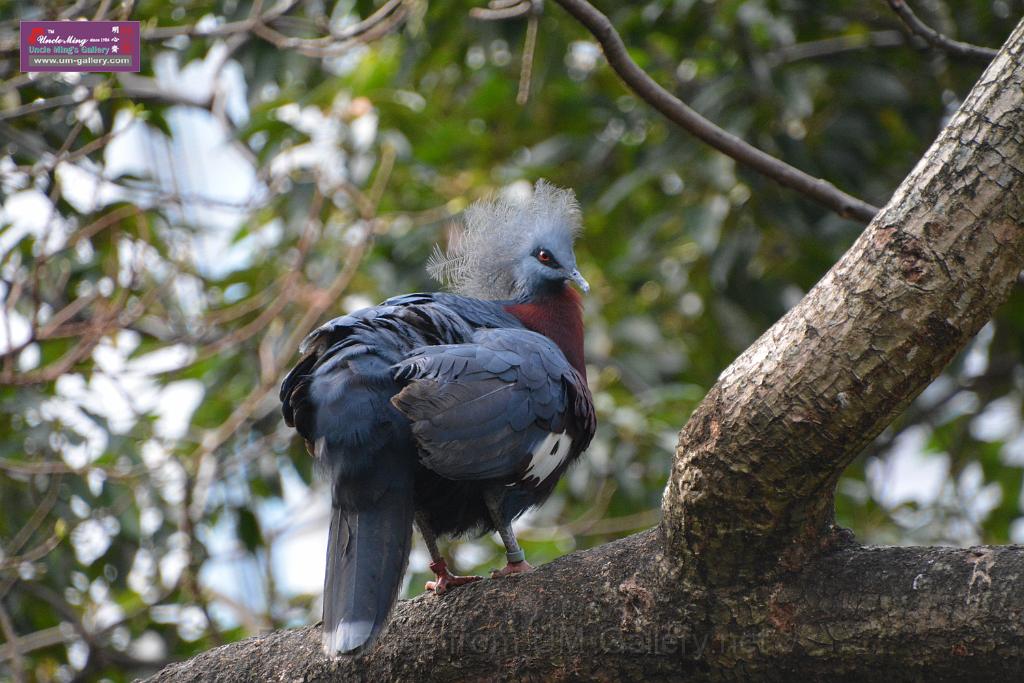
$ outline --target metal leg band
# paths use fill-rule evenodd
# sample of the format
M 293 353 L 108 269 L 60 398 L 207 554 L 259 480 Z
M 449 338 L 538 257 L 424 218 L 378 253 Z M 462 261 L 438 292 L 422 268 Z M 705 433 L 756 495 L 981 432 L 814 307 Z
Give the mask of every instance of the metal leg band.
M 508 563 L 513 564 L 525 561 L 525 553 L 522 549 L 518 549 L 513 552 L 507 552 L 506 555 Z

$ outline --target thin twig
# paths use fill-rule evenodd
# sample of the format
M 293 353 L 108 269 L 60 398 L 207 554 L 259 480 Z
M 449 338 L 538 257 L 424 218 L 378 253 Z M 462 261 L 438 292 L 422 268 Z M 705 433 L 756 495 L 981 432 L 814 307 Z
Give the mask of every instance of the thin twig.
M 535 3 L 531 0 L 492 0 L 487 8 L 477 7 L 470 9 L 470 16 L 475 19 L 489 21 L 501 21 L 525 16 L 533 11 Z
M 0 376 L 0 385 L 21 385 L 41 384 L 54 381 L 90 354 L 103 338 L 114 330 L 123 328 L 138 319 L 146 310 L 159 293 L 159 289 L 155 287 L 143 294 L 139 301 L 128 310 L 128 290 L 120 290 L 119 295 L 100 310 L 96 312 L 91 320 L 83 324 L 81 338 L 75 345 L 57 360 L 32 372 L 20 373 L 12 373 L 6 366 Z
M 620 36 L 607 17 L 585 0 L 556 0 L 564 8 L 590 31 L 602 46 L 606 59 L 627 86 L 640 97 L 672 121 L 698 138 L 726 155 L 785 186 L 798 191 L 845 217 L 869 222 L 880 209 L 844 192 L 827 181 L 810 175 L 762 151 L 706 119 L 658 84 L 632 60 Z
M 924 23 L 903 0 L 888 0 L 888 4 L 912 33 L 922 38 L 934 47 L 953 55 L 989 62 L 996 56 L 997 50 L 991 48 L 973 45 L 968 43 L 951 39 Z
M 104 473 L 108 479 L 127 479 L 139 476 L 142 470 L 124 472 L 114 469 L 91 465 L 80 468 L 72 467 L 61 462 L 51 461 L 42 462 L 20 461 L 0 458 L 0 471 L 6 471 L 24 475 L 43 475 L 64 474 L 81 475 L 86 471 L 98 470 Z
M 244 316 L 257 309 L 262 308 L 273 298 L 274 286 L 268 286 L 255 294 L 232 304 L 205 312 L 203 320 L 206 325 L 222 325 Z
M 56 477 L 52 477 L 47 491 L 42 501 L 35 507 L 29 519 L 3 550 L 6 557 L 20 552 L 22 547 L 35 532 L 44 519 L 52 510 L 56 503 L 62 478 L 59 473 Z
M 197 350 L 194 363 L 215 355 L 227 348 L 233 347 L 266 329 L 268 324 L 274 319 L 295 296 L 299 279 L 305 259 L 321 224 L 319 217 L 323 204 L 324 195 L 317 190 L 308 209 L 307 226 L 299 240 L 298 247 L 299 257 L 296 264 L 282 277 L 282 282 L 278 294 L 260 313 L 257 317 L 226 335 Z
M 109 8 L 110 0 L 101 0 L 99 7 L 96 12 L 93 18 L 93 21 L 99 21 L 104 20 L 106 14 Z
M 0 121 L 11 119 L 49 109 L 78 104 L 82 101 L 81 98 L 69 94 L 65 95 L 56 96 L 46 99 L 35 101 L 8 109 L 0 111 Z
M 892 48 L 906 46 L 908 42 L 904 34 L 896 30 L 886 30 L 837 36 L 780 47 L 766 54 L 765 59 L 768 64 L 774 67 L 806 60 L 827 58 L 859 50 L 881 48 Z
M 89 661 L 75 680 L 93 680 L 87 674 L 94 659 L 98 655 L 103 661 L 120 669 L 158 666 L 154 662 L 140 660 L 107 644 L 104 640 L 116 629 L 126 623 L 135 619 L 149 609 L 148 604 L 123 614 L 121 618 L 94 631 L 86 627 L 82 620 L 81 615 L 62 595 L 41 582 L 22 582 L 22 589 L 50 606 L 74 631 L 89 647 Z M 32 650 L 47 646 L 45 643 L 52 638 L 44 631 L 24 635 L 19 638 L 19 651 L 24 654 Z M 165 591 L 153 604 L 164 602 L 175 590 Z M 59 642 L 66 642 L 62 629 L 58 629 L 61 634 Z
M 266 12 L 253 11 L 245 20 L 229 22 L 203 30 L 197 29 L 195 24 L 165 27 L 153 27 L 143 31 L 143 37 L 147 39 L 164 39 L 182 35 L 207 38 L 231 36 L 238 34 L 253 34 L 281 49 L 294 50 L 309 57 L 331 57 L 340 55 L 354 45 L 369 42 L 387 34 L 404 21 L 409 12 L 403 0 L 389 0 L 365 19 L 349 26 L 329 32 L 326 36 L 311 38 L 287 36 L 271 27 L 275 20 L 282 18 L 296 4 L 297 0 L 286 0 Z
M 60 536 L 55 533 L 44 541 L 21 555 L 17 555 L 6 558 L 0 562 L 0 571 L 18 568 L 22 563 L 27 562 L 31 563 L 40 560 L 54 550 L 59 544 L 61 540 Z
M 519 105 L 524 106 L 529 99 L 532 77 L 534 56 L 536 47 L 538 33 L 539 17 L 536 13 L 531 13 L 528 19 L 527 27 L 522 56 L 519 86 L 516 100 Z
M 305 56 L 319 58 L 340 56 L 356 45 L 368 43 L 390 33 L 404 21 L 408 13 L 404 8 L 394 11 L 384 12 L 389 7 L 383 7 L 358 25 L 359 30 L 344 38 L 334 34 L 317 38 L 289 37 L 262 23 L 255 23 L 251 28 L 251 32 L 282 50 L 294 50 Z
M 6 644 L 10 649 L 11 670 L 15 683 L 21 683 L 26 680 L 25 675 L 25 663 L 21 649 L 19 647 L 20 640 L 14 628 L 12 619 L 0 601 L 0 632 L 2 632 L 7 643 Z
M 521 62 L 520 77 L 516 101 L 521 106 L 525 105 L 529 98 L 533 67 L 533 63 L 537 40 L 539 22 L 539 18 L 543 11 L 543 0 L 492 0 L 486 8 L 476 7 L 472 8 L 469 13 L 472 18 L 485 21 L 500 21 L 520 18 L 526 16 L 528 20 Z
M 87 0 L 77 0 L 74 4 L 64 10 L 58 15 L 60 19 L 67 20 L 77 16 L 85 7 L 88 3 Z
M 16 642 L 8 642 L 0 645 L 0 662 L 21 658 L 26 654 L 41 649 L 65 643 L 64 631 L 61 624 L 24 635 L 20 636 Z
M 254 12 L 246 19 L 227 23 L 201 30 L 195 22 L 179 26 L 151 27 L 142 30 L 142 39 L 153 40 L 169 39 L 180 35 L 206 37 L 219 37 L 239 33 L 248 33 L 255 21 L 270 22 L 282 16 L 292 9 L 298 2 L 298 0 L 284 0 L 264 13 Z

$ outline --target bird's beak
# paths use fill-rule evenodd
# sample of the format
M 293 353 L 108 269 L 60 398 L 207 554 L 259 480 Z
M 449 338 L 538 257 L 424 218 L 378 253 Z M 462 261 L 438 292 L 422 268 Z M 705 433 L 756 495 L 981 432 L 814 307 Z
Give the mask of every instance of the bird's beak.
M 573 269 L 568 277 L 576 284 L 583 293 L 588 293 L 590 289 L 589 283 L 586 280 L 577 269 Z

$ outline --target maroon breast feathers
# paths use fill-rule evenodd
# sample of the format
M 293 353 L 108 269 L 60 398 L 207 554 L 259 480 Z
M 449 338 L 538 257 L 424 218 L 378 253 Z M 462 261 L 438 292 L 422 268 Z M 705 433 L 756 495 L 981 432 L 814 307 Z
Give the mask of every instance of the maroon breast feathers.
M 526 303 L 509 305 L 506 310 L 521 321 L 526 328 L 546 336 L 557 344 L 571 365 L 586 379 L 586 370 L 584 360 L 583 341 L 582 302 L 580 295 L 570 286 L 566 285 L 556 294 L 540 297 Z

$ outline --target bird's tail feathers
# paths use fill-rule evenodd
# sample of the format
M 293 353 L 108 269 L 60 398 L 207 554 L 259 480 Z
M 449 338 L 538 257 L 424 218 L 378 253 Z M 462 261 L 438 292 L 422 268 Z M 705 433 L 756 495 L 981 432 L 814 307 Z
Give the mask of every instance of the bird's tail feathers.
M 328 543 L 324 593 L 323 645 L 327 655 L 356 654 L 369 648 L 385 625 L 398 595 L 409 556 L 414 509 L 411 495 L 386 495 L 377 500 L 373 506 L 356 510 L 333 507 Z

